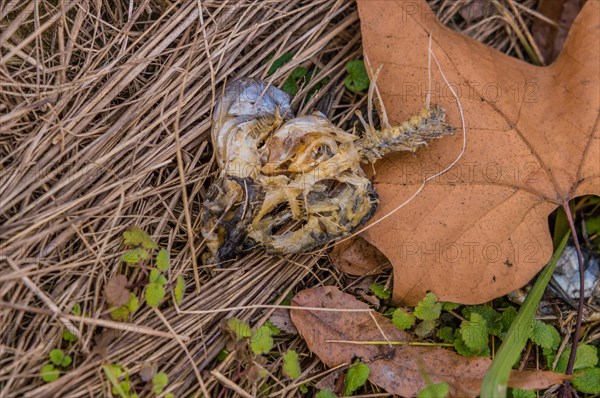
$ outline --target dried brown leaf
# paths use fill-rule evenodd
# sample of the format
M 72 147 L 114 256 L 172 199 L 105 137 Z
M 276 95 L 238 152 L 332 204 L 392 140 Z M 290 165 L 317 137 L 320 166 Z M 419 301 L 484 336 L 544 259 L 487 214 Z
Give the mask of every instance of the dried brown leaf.
M 338 369 L 328 374 L 324 377 L 319 380 L 315 386 L 319 390 L 327 390 L 335 392 L 341 394 L 344 387 L 343 383 L 344 385 L 343 369 Z
M 158 367 L 156 363 L 150 362 L 145 362 L 141 365 L 140 369 L 139 374 L 142 380 L 147 383 L 151 381 L 153 376 L 155 375 L 158 369 Z
M 384 253 L 394 266 L 394 298 L 413 305 L 431 290 L 441 300 L 469 304 L 486 302 L 526 284 L 551 257 L 552 247 L 547 216 L 559 206 L 575 197 L 589 194 L 600 195 L 600 137 L 598 125 L 600 104 L 600 13 L 600 1 L 587 2 L 572 27 L 562 53 L 551 66 L 537 67 L 507 56 L 443 26 L 423 1 L 358 1 L 364 49 L 373 68 L 383 65 L 377 82 L 391 121 L 400 121 L 415 113 L 424 105 L 428 86 L 427 53 L 430 33 L 434 39 L 432 47 L 448 80 L 457 92 L 463 106 L 466 128 L 466 152 L 449 172 L 429 182 L 418 196 L 391 216 L 367 230 L 362 236 Z M 372 222 L 393 211 L 417 191 L 425 178 L 440 172 L 461 154 L 464 139 L 460 133 L 436 142 L 416 155 L 394 154 L 376 164 L 375 186 L 382 201 Z M 431 102 L 446 108 L 449 123 L 459 128 L 461 120 L 455 99 L 433 63 Z
M 340 270 L 348 274 L 360 276 L 365 275 L 371 275 L 381 273 L 390 267 L 389 260 L 375 247 L 359 237 L 354 238 L 343 241 L 335 245 L 330 253 L 330 257 L 334 265 Z
M 108 280 L 105 289 L 105 293 L 107 302 L 112 306 L 121 306 L 126 304 L 129 300 L 129 289 L 127 289 L 128 282 L 126 275 L 118 275 Z
M 109 345 L 122 336 L 122 332 L 118 330 L 114 329 L 106 329 L 94 337 L 94 347 L 92 352 L 98 354 L 101 358 L 105 358 L 108 354 L 108 349 Z
M 290 311 L 286 309 L 280 308 L 274 311 L 269 319 L 272 324 L 283 331 L 287 333 L 294 334 L 298 334 L 298 331 L 292 322 L 290 316 Z
M 390 347 L 386 345 L 360 345 L 329 342 L 330 340 L 363 341 L 384 341 L 380 328 L 390 341 L 410 341 L 411 337 L 393 326 L 390 320 L 378 313 L 372 313 L 378 323 L 378 327 L 369 313 L 363 312 L 350 312 L 291 310 L 292 320 L 309 347 L 327 366 L 333 367 L 345 363 L 351 363 L 354 357 L 360 357 L 371 369 L 369 380 L 390 393 L 405 396 L 414 396 L 427 385 L 422 373 L 427 373 L 432 382 L 448 382 L 457 394 L 475 396 L 479 393 L 482 380 L 491 362 L 489 358 L 477 357 L 464 357 L 443 348 L 403 345 Z M 352 296 L 341 292 L 335 287 L 327 286 L 300 291 L 292 300 L 294 306 L 305 307 L 369 309 L 368 305 L 357 300 Z M 523 389 L 544 388 L 561 382 L 565 376 L 557 373 L 540 371 L 526 372 L 513 372 L 509 385 Z

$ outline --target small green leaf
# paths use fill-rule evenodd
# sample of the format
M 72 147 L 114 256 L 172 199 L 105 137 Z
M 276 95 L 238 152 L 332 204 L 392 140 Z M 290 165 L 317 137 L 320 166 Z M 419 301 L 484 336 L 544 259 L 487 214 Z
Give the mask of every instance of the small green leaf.
M 269 328 L 271 332 L 271 335 L 277 335 L 281 333 L 281 329 L 279 328 L 271 322 L 272 321 L 267 320 L 264 325 L 265 326 Z
M 453 343 L 455 339 L 454 332 L 454 330 L 450 327 L 446 326 L 439 329 L 438 329 L 436 333 L 436 337 L 446 343 Z
M 51 382 L 57 380 L 60 376 L 60 372 L 55 368 L 53 364 L 48 363 L 42 367 L 40 374 L 41 377 L 44 382 Z
M 239 341 L 245 338 L 248 338 L 252 336 L 252 331 L 249 325 L 242 321 L 234 317 L 227 320 L 227 327 L 230 331 L 234 333 L 237 341 Z
M 370 83 L 369 79 L 363 60 L 355 60 L 349 61 L 346 65 L 346 69 L 349 75 L 344 82 L 345 86 L 351 91 L 357 93 L 362 91 L 368 88 Z
M 64 352 L 60 349 L 53 349 L 52 351 L 51 349 L 49 356 L 52 363 L 57 366 L 61 366 L 63 360 L 65 356 Z
M 130 292 L 130 295 L 129 300 L 126 305 L 129 312 L 132 313 L 136 312 L 139 309 L 140 305 L 139 300 L 136 295 Z
M 121 366 L 116 364 L 110 364 L 103 366 L 103 369 L 108 378 L 116 380 L 122 376 L 123 372 L 123 370 Z
M 571 381 L 573 385 L 579 392 L 589 394 L 600 394 L 600 368 L 596 367 L 597 368 L 588 368 L 582 369 L 576 373 L 574 377 Z
M 77 336 L 68 330 L 64 330 L 62 336 L 63 340 L 64 340 L 68 342 L 73 342 L 77 341 Z
M 419 302 L 415 308 L 414 314 L 418 319 L 425 320 L 434 320 L 438 319 L 441 313 L 442 303 L 438 302 L 435 294 L 431 293 L 427 293 L 425 297 Z
M 160 394 L 167 385 L 168 383 L 168 377 L 166 373 L 162 372 L 158 372 L 152 377 L 152 381 L 153 387 L 152 389 L 155 394 Z
M 283 91 L 293 96 L 297 94 L 300 89 L 300 85 L 301 86 L 309 83 L 310 78 L 308 75 L 308 70 L 303 67 L 296 67 L 291 73 L 281 87 L 282 91 Z
M 392 317 L 392 322 L 394 326 L 401 330 L 410 329 L 415 323 L 415 316 L 399 308 L 393 312 Z
M 597 348 L 593 346 L 584 344 L 578 346 L 574 365 L 573 370 L 575 370 L 593 367 L 597 364 L 598 360 L 597 352 Z M 562 354 L 557 363 L 555 371 L 559 373 L 564 373 L 566 370 L 568 364 L 568 360 L 571 352 L 571 347 L 565 349 Z
M 308 388 L 305 384 L 303 384 L 299 386 L 299 391 L 304 394 L 308 393 L 309 389 Z
M 219 361 L 222 361 L 226 359 L 229 354 L 229 351 L 225 349 L 222 349 L 217 355 L 216 359 Z
M 502 315 L 489 306 L 480 306 L 468 306 L 463 309 L 462 313 L 465 318 L 469 319 L 472 313 L 477 313 L 485 319 L 487 328 L 489 333 L 496 336 L 500 336 L 502 332 L 503 328 L 502 319 Z
M 157 307 L 165 296 L 166 293 L 163 287 L 157 283 L 151 283 L 147 285 L 145 292 L 145 298 L 147 303 L 152 307 Z
M 255 355 L 266 354 L 272 350 L 274 343 L 273 339 L 271 335 L 271 331 L 269 327 L 263 325 L 254 332 L 251 339 L 250 346 L 252 350 Z
M 443 310 L 448 311 L 452 311 L 460 307 L 460 304 L 456 303 L 448 302 L 443 302 L 442 305 Z
M 387 289 L 382 285 L 374 283 L 369 286 L 370 291 L 377 297 L 383 300 L 388 300 L 391 296 L 391 290 Z
M 344 396 L 352 395 L 352 394 L 366 383 L 370 373 L 369 367 L 364 363 L 360 361 L 357 361 L 350 367 L 346 375 L 345 382 Z
M 512 394 L 513 398 L 536 398 L 537 396 L 535 392 L 535 391 L 530 390 L 526 390 L 514 388 L 513 390 L 512 388 Z
M 552 332 L 551 332 L 553 336 L 553 340 L 551 348 L 554 350 L 557 350 L 561 343 L 562 338 L 560 334 L 556 328 L 554 327 L 552 327 Z
M 315 398 L 337 398 L 337 396 L 330 390 L 320 390 L 315 396 Z
M 157 281 L 160 275 L 160 273 L 157 269 L 153 268 L 150 270 L 149 281 L 153 283 Z
M 110 312 L 110 317 L 114 320 L 123 322 L 128 320 L 129 318 L 130 312 L 126 304 L 117 308 Z
M 159 275 L 156 280 L 155 283 L 159 285 L 160 286 L 165 286 L 168 282 L 168 281 L 165 276 L 161 275 Z
M 173 393 L 169 393 L 165 394 L 164 398 L 173 398 L 175 397 Z
M 454 347 L 458 354 L 465 356 L 490 356 L 491 352 L 489 346 L 485 347 L 482 351 L 477 350 L 473 350 L 466 346 L 464 340 L 460 337 L 456 337 L 453 343 Z M 460 330 L 457 329 L 458 333 L 460 336 Z
M 457 353 L 463 356 L 474 356 L 477 354 L 475 353 L 474 353 L 465 345 L 464 340 L 460 337 L 456 337 L 453 343 L 455 349 Z
M 589 218 L 585 221 L 586 225 L 586 230 L 589 235 L 598 234 L 600 233 L 600 216 L 595 216 L 597 217 L 591 217 Z
M 112 392 L 113 395 L 117 395 L 123 398 L 133 398 L 133 395 L 130 394 L 130 390 L 131 388 L 130 383 L 127 379 L 122 381 L 117 383 L 118 384 L 113 385 Z
M 418 398 L 443 398 L 447 396 L 449 392 L 449 385 L 444 382 L 439 383 L 431 384 L 421 390 L 417 395 Z
M 112 391 L 113 395 L 118 395 L 124 398 L 131 398 L 130 392 L 131 388 L 130 382 L 128 380 L 124 380 L 112 387 Z
M 114 364 L 110 364 L 102 366 L 103 371 L 113 387 L 112 390 L 114 395 L 118 395 L 122 397 L 126 397 L 129 389 L 129 385 L 122 385 L 118 380 L 121 376 L 123 372 L 122 368 L 118 365 Z M 125 386 L 128 389 L 124 389 Z
M 137 263 L 141 260 L 143 259 L 147 259 L 149 256 L 148 252 L 144 249 L 142 248 L 137 248 L 126 251 L 121 257 L 122 261 L 126 263 L 130 263 L 133 264 Z
M 81 316 L 82 312 L 81 307 L 79 303 L 75 303 L 71 311 L 72 314 L 77 316 Z
M 391 317 L 396 309 L 397 308 L 391 307 L 387 307 L 383 313 L 382 314 L 387 317 Z
M 306 95 L 306 100 L 308 101 L 317 91 L 323 87 L 328 83 L 330 79 L 328 77 L 324 77 L 326 78 L 321 79 L 318 83 L 314 84 L 308 91 Z M 319 71 L 317 68 L 313 74 L 313 77 L 317 75 Z
M 296 351 L 292 350 L 287 350 L 283 355 L 283 365 L 282 370 L 284 374 L 291 379 L 297 379 L 301 374 L 301 369 L 299 361 L 299 357 Z
M 556 357 L 556 351 L 548 348 L 542 348 L 542 352 L 548 366 L 549 367 L 551 367 Z
M 488 331 L 485 319 L 480 314 L 473 312 L 470 317 L 470 321 L 464 321 L 461 323 L 460 330 L 461 336 L 466 346 L 473 351 L 480 352 L 484 351 L 488 346 Z
M 287 63 L 291 60 L 292 60 L 293 56 L 291 53 L 287 52 L 283 54 L 272 63 L 267 73 L 267 77 L 275 73 L 279 68 Z
M 63 358 L 61 363 L 60 366 L 64 368 L 64 367 L 68 367 L 72 362 L 72 360 L 71 356 L 67 355 L 66 354 Z
M 168 251 L 164 249 L 160 249 L 160 250 L 157 255 L 156 260 L 156 266 L 159 270 L 164 272 L 167 271 L 170 265 L 170 255 Z
M 543 322 L 538 320 L 534 320 L 532 324 L 532 330 L 531 328 L 530 338 L 533 343 L 543 348 L 555 350 L 557 349 L 560 342 L 560 334 L 554 327 Z M 558 341 L 556 337 L 556 336 L 558 336 Z
M 517 311 L 515 307 L 511 306 L 509 306 L 503 311 L 502 316 L 502 320 L 503 330 L 504 332 L 508 331 L 513 322 L 517 315 Z
M 420 337 L 423 338 L 430 334 L 432 332 L 436 325 L 436 320 L 424 320 L 419 323 L 415 329 L 415 334 Z
M 141 246 L 147 249 L 154 249 L 158 248 L 157 244 L 153 240 L 148 234 L 139 228 L 133 226 L 131 229 L 123 233 L 124 244 L 130 246 Z
M 284 306 L 289 306 L 291 305 L 291 301 L 294 296 L 294 294 L 293 292 L 289 292 L 281 302 L 280 304 Z
M 174 295 L 176 305 L 180 305 L 183 299 L 186 285 L 183 276 L 179 275 L 177 278 L 176 283 L 174 290 Z

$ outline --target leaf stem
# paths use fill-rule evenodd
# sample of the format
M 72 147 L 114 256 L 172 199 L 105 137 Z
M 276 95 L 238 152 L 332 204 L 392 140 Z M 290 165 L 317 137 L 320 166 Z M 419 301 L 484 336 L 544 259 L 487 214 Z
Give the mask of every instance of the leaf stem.
M 569 203 L 565 201 L 562 206 L 566 214 L 567 220 L 573 236 L 573 239 L 577 254 L 579 267 L 580 287 L 575 331 L 570 355 L 566 371 L 566 375 L 572 375 L 576 356 L 577 347 L 579 342 L 583 313 L 585 295 L 584 293 L 585 287 L 583 258 L 572 214 Z M 562 396 L 567 397 L 571 388 L 570 387 L 570 381 L 566 380 Z

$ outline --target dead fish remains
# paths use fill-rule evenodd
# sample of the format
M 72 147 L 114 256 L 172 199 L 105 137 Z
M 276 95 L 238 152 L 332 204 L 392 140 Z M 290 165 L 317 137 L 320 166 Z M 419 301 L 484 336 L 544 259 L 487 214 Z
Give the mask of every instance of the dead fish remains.
M 211 138 L 219 170 L 217 178 L 211 186 L 203 206 L 201 231 L 206 243 L 206 250 L 202 257 L 203 264 L 216 264 L 233 258 L 241 252 L 256 248 L 264 248 L 268 253 L 280 255 L 304 252 L 349 234 L 373 215 L 378 203 L 378 198 L 372 183 L 361 169 L 361 163 L 372 163 L 392 151 L 415 151 L 429 140 L 453 133 L 454 129 L 445 123 L 445 111 L 435 105 L 395 127 L 385 124 L 380 131 L 362 121 L 366 132 L 360 136 L 348 133 L 334 125 L 320 112 L 295 117 L 291 109 L 291 97 L 286 93 L 258 79 L 242 78 L 228 84 L 216 103 L 213 114 Z

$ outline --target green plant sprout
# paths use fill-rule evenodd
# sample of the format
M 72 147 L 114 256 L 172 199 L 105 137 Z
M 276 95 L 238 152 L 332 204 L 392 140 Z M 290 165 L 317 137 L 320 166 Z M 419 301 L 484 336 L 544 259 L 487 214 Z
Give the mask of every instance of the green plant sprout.
M 180 274 L 174 282 L 169 283 L 166 275 L 170 267 L 170 254 L 168 250 L 159 247 L 157 243 L 144 231 L 136 226 L 123 233 L 123 243 L 129 249 L 120 257 L 126 265 L 135 265 L 145 260 L 154 260 L 154 266 L 146 266 L 150 271 L 143 295 L 145 302 L 151 307 L 157 308 L 164 300 L 167 295 L 167 288 L 172 286 L 173 301 L 178 305 L 182 302 L 185 291 L 185 280 Z M 127 284 L 126 275 L 120 274 L 111 279 L 115 282 L 107 292 L 107 300 L 109 304 L 115 302 L 121 303 L 109 312 L 112 319 L 118 321 L 127 321 L 133 313 L 139 310 L 142 304 L 136 294 L 131 291 Z M 118 302 L 118 294 L 126 294 L 129 299 Z M 155 250 L 159 251 L 153 256 Z
M 68 367 L 72 363 L 72 359 L 70 355 L 65 354 L 63 350 L 59 349 L 52 349 L 49 354 L 50 363 L 45 364 L 42 368 L 40 374 L 43 381 L 47 382 L 51 382 L 57 380 L 60 376 L 61 369 Z

